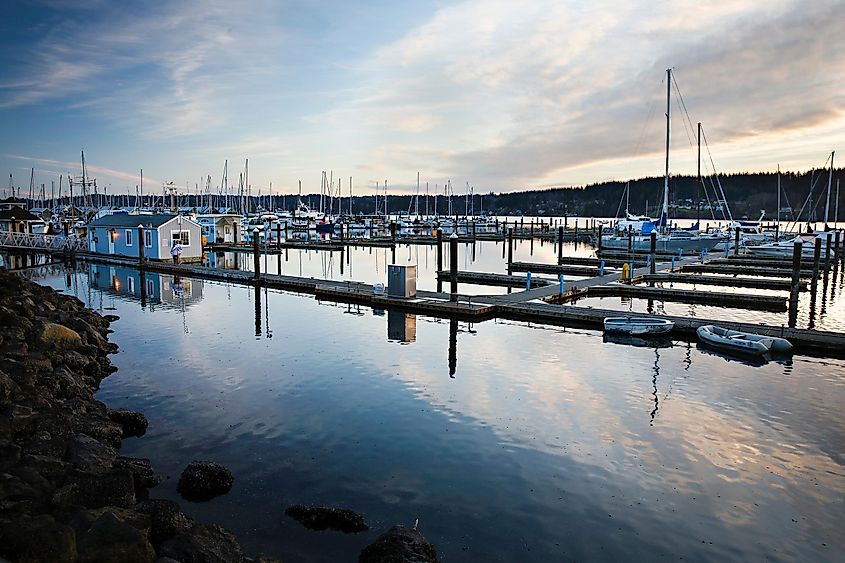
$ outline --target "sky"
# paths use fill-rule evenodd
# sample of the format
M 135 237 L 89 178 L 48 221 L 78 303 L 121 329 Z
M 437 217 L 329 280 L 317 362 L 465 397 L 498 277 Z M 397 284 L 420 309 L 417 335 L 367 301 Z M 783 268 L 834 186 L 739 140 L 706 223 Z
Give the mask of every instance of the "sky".
M 235 186 L 248 158 L 251 193 L 295 193 L 301 180 L 303 193 L 318 193 L 325 170 L 347 195 L 351 175 L 356 196 L 371 194 L 385 180 L 391 193 L 415 192 L 417 177 L 434 193 L 448 181 L 459 195 L 469 186 L 477 193 L 582 185 L 606 180 L 664 175 L 666 68 L 673 68 L 670 173 L 696 173 L 695 127 L 700 120 L 705 136 L 704 173 L 823 167 L 831 151 L 845 148 L 845 37 L 841 30 L 843 1 L 726 0 L 654 1 L 480 0 L 448 1 L 254 0 L 163 0 L 111 2 L 103 0 L 5 2 L 0 33 L 0 170 L 27 196 L 33 167 L 36 186 L 58 184 L 60 175 L 80 174 L 80 151 L 84 150 L 89 173 L 109 193 L 134 193 L 142 169 L 145 192 L 159 191 L 165 181 L 192 191 L 211 177 L 211 191 L 218 193 L 227 159 L 229 184 Z M 845 164 L 845 150 L 835 162 Z

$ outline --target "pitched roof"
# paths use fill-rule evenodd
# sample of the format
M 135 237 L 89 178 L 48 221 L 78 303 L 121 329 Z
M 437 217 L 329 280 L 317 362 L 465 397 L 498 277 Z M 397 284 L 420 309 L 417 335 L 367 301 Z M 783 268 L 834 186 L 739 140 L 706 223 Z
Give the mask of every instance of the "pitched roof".
M 22 208 L 13 208 L 15 209 L 0 210 L 0 220 L 10 220 L 12 219 L 20 221 L 39 221 L 43 220 L 39 217 Z
M 93 221 L 88 225 L 95 227 L 136 227 L 141 224 L 147 227 L 157 228 L 178 216 L 171 214 L 161 214 L 143 215 L 118 213 L 120 214 L 107 215 Z

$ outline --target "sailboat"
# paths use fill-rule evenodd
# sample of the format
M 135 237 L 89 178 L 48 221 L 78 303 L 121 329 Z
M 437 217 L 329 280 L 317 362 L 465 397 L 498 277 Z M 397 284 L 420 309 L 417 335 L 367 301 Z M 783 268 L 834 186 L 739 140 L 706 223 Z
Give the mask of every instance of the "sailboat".
M 659 221 L 655 222 L 646 217 L 626 217 L 627 225 L 626 234 L 610 236 L 602 239 L 602 248 L 612 250 L 628 250 L 630 244 L 631 250 L 635 252 L 649 252 L 651 247 L 651 234 L 656 232 L 656 251 L 663 253 L 690 253 L 709 252 L 722 240 L 716 237 L 698 234 L 691 231 L 670 231 L 668 219 L 669 185 L 670 112 L 671 100 L 672 68 L 666 70 L 667 76 L 666 135 L 664 188 L 662 212 Z M 639 231 L 635 230 L 634 226 L 639 226 Z

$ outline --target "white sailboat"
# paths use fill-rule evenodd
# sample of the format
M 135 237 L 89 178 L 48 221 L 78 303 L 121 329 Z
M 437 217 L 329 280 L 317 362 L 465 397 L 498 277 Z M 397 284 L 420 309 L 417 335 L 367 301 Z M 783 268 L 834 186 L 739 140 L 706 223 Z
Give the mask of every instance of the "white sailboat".
M 688 231 L 669 231 L 668 224 L 670 125 L 672 71 L 670 67 L 667 71 L 666 139 L 665 164 L 663 206 L 660 219 L 656 224 L 647 217 L 627 217 L 625 230 L 629 233 L 611 236 L 602 239 L 602 248 L 612 250 L 628 250 L 630 244 L 631 250 L 635 252 L 648 252 L 651 247 L 651 234 L 656 231 L 656 251 L 663 253 L 696 252 L 707 252 L 711 250 L 720 242 L 721 238 L 710 236 L 704 236 Z M 636 225 L 640 227 L 639 231 L 635 230 Z

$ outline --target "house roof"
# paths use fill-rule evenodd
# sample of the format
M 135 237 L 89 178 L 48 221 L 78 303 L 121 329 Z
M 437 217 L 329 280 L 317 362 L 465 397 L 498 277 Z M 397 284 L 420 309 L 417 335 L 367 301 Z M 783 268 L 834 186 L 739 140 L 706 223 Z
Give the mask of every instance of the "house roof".
M 177 217 L 177 215 L 169 214 L 161 214 L 143 215 L 118 213 L 120 214 L 107 215 L 93 221 L 88 225 L 94 227 L 136 227 L 142 224 L 146 227 L 156 228 L 164 224 Z
M 13 219 L 19 221 L 41 221 L 43 220 L 39 217 L 22 208 L 16 208 L 14 209 L 0 210 L 0 220 L 4 220 L 8 221 Z

